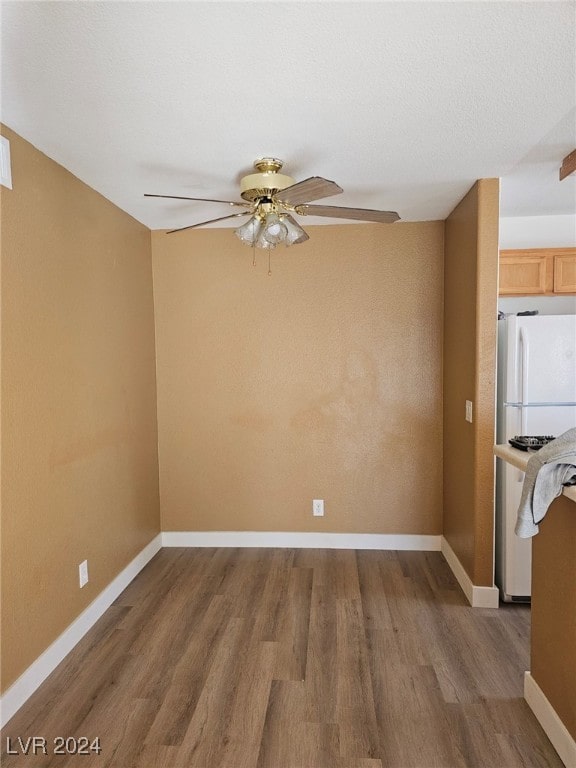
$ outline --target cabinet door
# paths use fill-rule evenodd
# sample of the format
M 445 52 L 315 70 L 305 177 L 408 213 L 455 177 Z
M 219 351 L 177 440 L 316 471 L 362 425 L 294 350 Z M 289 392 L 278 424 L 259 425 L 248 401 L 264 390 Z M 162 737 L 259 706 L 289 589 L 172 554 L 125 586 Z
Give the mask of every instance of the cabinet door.
M 540 250 L 505 250 L 500 252 L 499 271 L 499 294 L 504 296 L 509 295 L 540 295 L 551 293 L 553 289 L 553 261 L 550 254 L 546 249 Z
M 554 293 L 576 293 L 576 249 L 565 249 L 569 252 L 557 253 L 554 256 Z

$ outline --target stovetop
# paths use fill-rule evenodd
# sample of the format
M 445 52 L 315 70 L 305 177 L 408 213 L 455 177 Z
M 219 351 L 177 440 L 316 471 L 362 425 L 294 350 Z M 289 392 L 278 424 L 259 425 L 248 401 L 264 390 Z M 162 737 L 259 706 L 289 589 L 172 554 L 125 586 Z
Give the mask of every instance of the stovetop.
M 549 436 L 516 436 L 508 441 L 512 446 L 521 450 L 526 451 L 530 450 L 534 451 L 538 450 L 556 438 L 556 437 L 548 435 Z

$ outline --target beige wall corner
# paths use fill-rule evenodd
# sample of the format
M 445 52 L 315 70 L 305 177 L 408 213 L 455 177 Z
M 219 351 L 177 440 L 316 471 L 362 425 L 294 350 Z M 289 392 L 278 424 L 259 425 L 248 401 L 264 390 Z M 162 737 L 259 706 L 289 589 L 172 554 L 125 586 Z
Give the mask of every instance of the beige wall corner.
M 452 549 L 446 538 L 442 535 L 441 540 L 441 550 L 447 562 L 450 567 L 467 599 L 472 607 L 487 608 L 499 608 L 499 591 L 497 587 L 493 586 L 478 586 L 474 584 Z
M 485 179 L 477 182 L 446 220 L 444 283 L 444 511 L 443 535 L 474 585 L 491 587 L 493 583 L 493 521 L 494 467 L 493 453 L 495 418 L 494 410 L 496 355 L 499 198 L 499 179 Z M 470 424 L 465 418 L 466 400 L 473 402 L 473 420 Z
M 439 535 L 441 531 L 442 464 L 442 403 L 441 388 L 443 221 L 386 225 L 309 226 L 310 241 L 272 253 L 272 276 L 268 276 L 268 255 L 257 250 L 257 265 L 252 267 L 252 251 L 238 241 L 231 230 L 195 230 L 171 235 L 152 233 L 157 352 L 160 480 L 163 531 L 271 531 Z M 312 499 L 325 499 L 325 517 L 312 517 Z
M 1 191 L 2 245 L 2 689 L 6 689 L 78 616 L 159 532 L 155 361 L 150 232 L 11 131 L 3 127 L 2 132 L 11 142 L 13 189 Z M 79 589 L 78 565 L 87 558 L 90 582 Z

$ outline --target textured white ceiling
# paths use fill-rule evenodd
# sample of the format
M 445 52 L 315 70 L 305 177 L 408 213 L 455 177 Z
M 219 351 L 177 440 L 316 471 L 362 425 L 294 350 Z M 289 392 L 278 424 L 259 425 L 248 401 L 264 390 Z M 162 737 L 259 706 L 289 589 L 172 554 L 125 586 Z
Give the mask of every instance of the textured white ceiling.
M 272 155 L 286 160 L 284 171 L 298 180 L 317 174 L 336 181 L 345 192 L 326 203 L 397 210 L 405 221 L 445 218 L 477 178 L 503 176 L 502 215 L 536 215 L 570 213 L 575 211 L 576 178 L 558 182 L 558 169 L 563 157 L 576 147 L 575 2 L 497 2 L 2 2 L 2 121 L 151 229 L 177 227 L 230 213 L 225 205 L 144 199 L 145 192 L 238 200 L 238 181 L 258 157 Z

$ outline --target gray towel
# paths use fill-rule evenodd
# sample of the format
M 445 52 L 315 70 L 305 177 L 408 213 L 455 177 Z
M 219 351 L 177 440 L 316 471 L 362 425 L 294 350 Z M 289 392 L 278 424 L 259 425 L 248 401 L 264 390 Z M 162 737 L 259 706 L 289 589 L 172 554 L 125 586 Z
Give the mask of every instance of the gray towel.
M 538 524 L 543 518 L 553 500 L 562 493 L 563 486 L 571 484 L 576 476 L 576 427 L 564 433 L 532 455 L 527 464 L 521 499 L 518 511 L 515 533 L 522 538 L 533 537 L 538 531 Z

